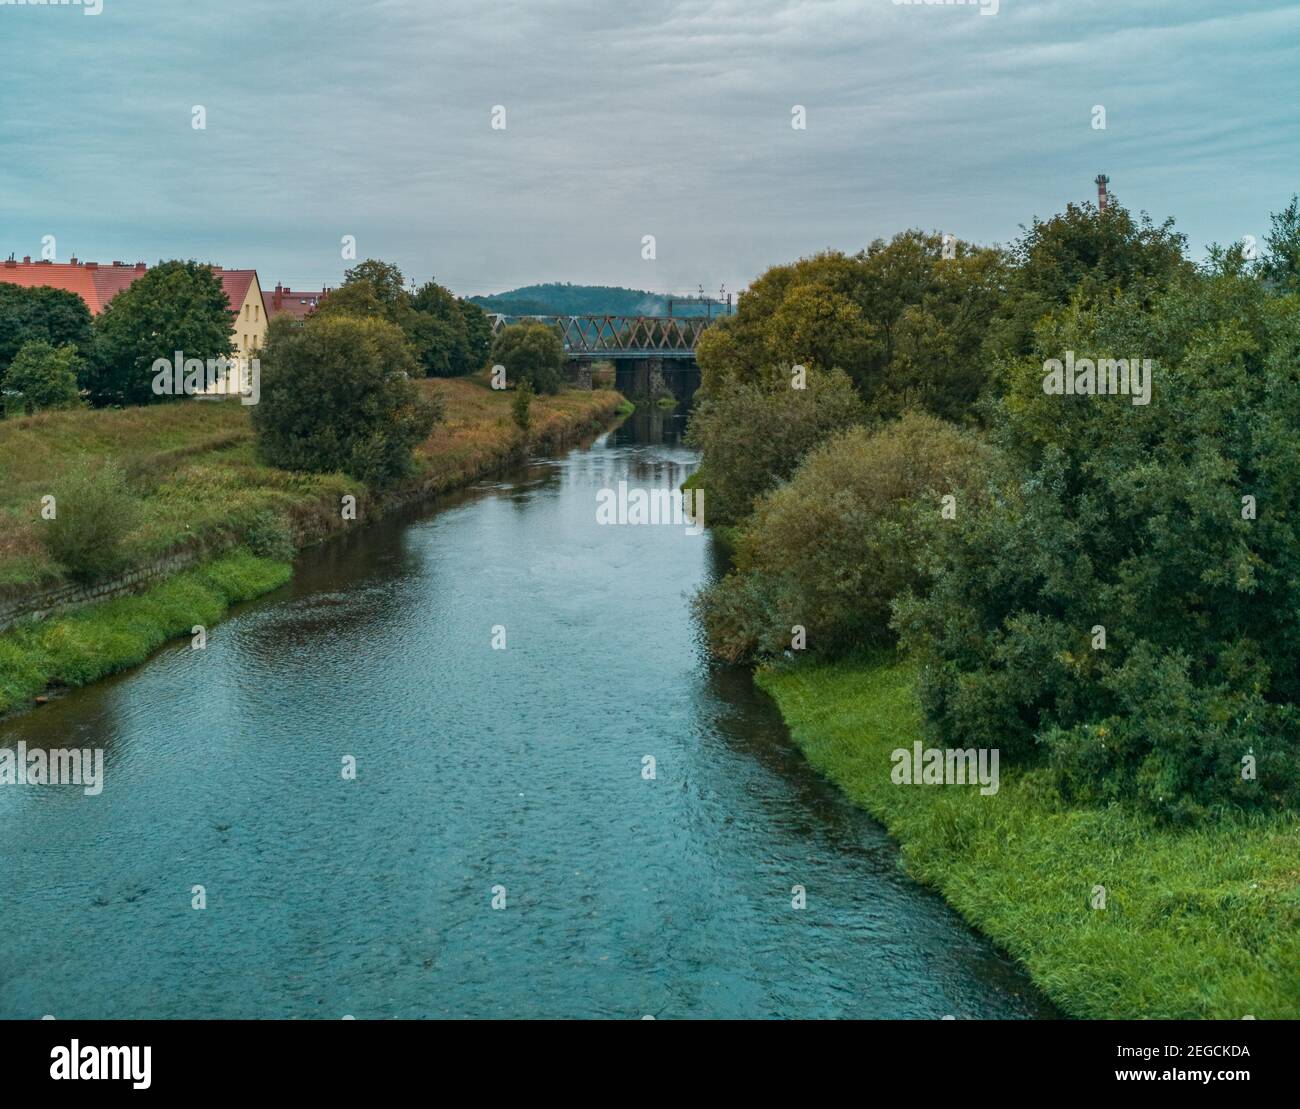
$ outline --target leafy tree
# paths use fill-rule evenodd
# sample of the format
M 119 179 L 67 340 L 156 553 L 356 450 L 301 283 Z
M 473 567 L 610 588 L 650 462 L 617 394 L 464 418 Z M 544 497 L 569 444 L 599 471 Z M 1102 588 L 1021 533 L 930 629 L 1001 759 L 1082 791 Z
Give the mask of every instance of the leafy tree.
M 3 398 L 5 414 L 9 416 L 29 414 L 39 410 L 75 407 L 80 404 L 77 380 L 84 363 L 75 345 L 70 343 L 57 347 L 43 340 L 31 340 L 21 348 L 11 363 L 4 383 Z
M 451 292 L 430 279 L 410 299 L 411 316 L 407 328 L 419 362 L 427 376 L 460 376 L 470 370 L 469 338 L 464 316 Z
M 809 369 L 802 389 L 793 387 L 789 374 L 774 370 L 764 381 L 730 385 L 701 398 L 698 394 L 688 430 L 688 442 L 703 447 L 709 519 L 715 523 L 736 523 L 751 512 L 757 498 L 793 473 L 806 453 L 830 435 L 863 419 L 862 406 L 847 376 L 840 370 L 822 371 Z
M 158 399 L 152 391 L 153 365 L 159 359 L 173 360 L 176 352 L 203 361 L 229 355 L 232 349 L 232 310 L 219 278 L 209 266 L 190 261 L 168 261 L 153 268 L 112 299 L 94 322 L 94 343 L 85 381 L 94 404 L 146 404 Z
M 1300 293 L 1300 197 L 1293 196 L 1289 205 L 1280 212 L 1271 215 L 1271 230 L 1266 236 L 1267 252 L 1261 261 L 1260 270 L 1261 275 L 1271 288 L 1282 294 Z
M 1172 217 L 1156 226 L 1145 212 L 1135 221 L 1129 212 L 1113 199 L 1103 212 L 1090 203 L 1069 204 L 1064 212 L 1043 221 L 1036 219 L 1010 250 L 1013 266 L 1005 304 L 990 334 L 990 351 L 1021 356 L 1031 350 L 1034 327 L 1045 314 L 1077 298 L 1086 304 L 1118 290 L 1133 292 L 1148 302 L 1177 278 L 1190 276 L 1194 268 L 1185 256 L 1187 238 L 1175 230 Z
M 492 323 L 486 312 L 476 304 L 468 300 L 458 299 L 457 305 L 465 324 L 467 343 L 467 364 L 464 372 L 473 373 L 483 369 L 487 364 L 490 356 L 493 338 L 492 331 Z
M 403 272 L 394 264 L 372 259 L 368 259 L 345 271 L 343 287 L 363 285 L 369 288 L 380 303 L 395 312 L 407 304 L 409 297 L 405 290 Z
M 1193 820 L 1218 805 L 1265 807 L 1295 800 L 1300 776 L 1300 561 L 1300 320 L 1296 298 L 1274 298 L 1247 275 L 1178 276 L 1159 294 L 1140 284 L 1102 296 L 1081 284 L 1068 304 L 1040 320 L 1030 357 L 1008 362 L 994 432 L 1005 464 L 986 497 L 959 508 L 958 521 L 937 522 L 919 547 L 933 587 L 897 602 L 896 621 L 903 642 L 922 662 L 922 702 L 938 741 L 965 746 L 996 746 L 1025 762 L 1043 754 L 1055 783 L 1066 796 L 1091 801 L 1133 800 L 1169 820 Z M 1042 389 L 1044 359 L 1067 351 L 1079 358 L 1150 358 L 1155 365 L 1151 402 L 1136 406 L 1127 395 L 1049 395 Z M 1247 755 L 1256 776 L 1242 775 Z
M 354 282 L 329 291 L 320 301 L 313 315 L 323 316 L 382 319 L 395 324 L 398 313 L 393 307 L 384 303 L 370 285 L 364 282 Z
M 526 321 L 505 327 L 498 333 L 492 349 L 492 357 L 495 362 L 505 367 L 507 381 L 515 385 L 527 382 L 535 393 L 557 393 L 562 380 L 565 361 L 563 345 L 555 329 L 537 321 Z
M 314 472 L 344 471 L 376 488 L 387 486 L 413 470 L 412 450 L 427 437 L 442 414 L 439 404 L 428 402 L 408 376 L 416 367 L 402 331 L 389 321 L 317 314 L 298 328 L 273 320 L 261 358 L 261 400 L 251 411 L 261 458 L 284 469 Z
M 0 385 L 4 379 L 5 371 L 21 347 L 29 341 L 41 340 L 56 346 L 71 344 L 83 352 L 89 351 L 91 344 L 91 314 L 84 300 L 75 293 L 49 287 L 27 288 L 0 282 Z
M 923 577 L 914 558 L 925 518 L 939 515 L 944 494 L 965 501 L 982 486 L 990 451 L 977 437 L 915 410 L 874 431 L 859 426 L 837 434 L 806 456 L 788 481 L 763 496 L 736 540 L 736 569 L 697 596 L 696 606 L 714 654 L 733 662 L 780 654 L 791 646 L 792 628 L 803 627 L 808 649 L 837 655 L 889 640 L 890 602 L 905 589 L 923 589 Z

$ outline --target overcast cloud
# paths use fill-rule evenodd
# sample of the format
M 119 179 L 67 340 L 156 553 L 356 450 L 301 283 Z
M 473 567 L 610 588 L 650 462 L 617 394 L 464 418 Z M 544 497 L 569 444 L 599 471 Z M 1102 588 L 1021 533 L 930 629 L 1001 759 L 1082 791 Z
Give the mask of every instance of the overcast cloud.
M 393 260 L 417 280 L 433 275 L 464 295 L 554 279 L 679 291 L 741 287 L 769 265 L 828 247 L 851 250 L 910 226 L 947 230 L 980 242 L 1008 241 L 1023 223 L 1094 195 L 1093 176 L 1104 170 L 1123 204 L 1176 219 L 1194 247 L 1265 233 L 1268 215 L 1300 188 L 1300 7 L 1292 1 L 1003 0 L 995 17 L 971 7 L 897 6 L 890 0 L 708 0 L 652 3 L 496 0 L 106 0 L 98 17 L 73 7 L 0 6 L 0 254 L 39 255 L 42 235 L 56 235 L 60 259 L 125 260 L 189 257 L 259 270 L 264 286 L 338 284 L 341 236 L 356 235 L 359 254 Z M 807 108 L 807 130 L 791 129 L 791 106 Z M 641 259 L 644 234 L 657 236 L 657 260 Z M 1107 130 L 1091 128 L 1093 104 L 1106 106 Z M 191 128 L 192 106 L 206 108 L 207 130 Z M 495 104 L 507 108 L 505 131 L 490 128 Z

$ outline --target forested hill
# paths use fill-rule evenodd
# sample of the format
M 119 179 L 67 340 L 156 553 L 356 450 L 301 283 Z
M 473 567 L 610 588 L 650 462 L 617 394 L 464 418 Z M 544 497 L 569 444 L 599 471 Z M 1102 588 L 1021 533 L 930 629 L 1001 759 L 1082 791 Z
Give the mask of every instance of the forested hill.
M 527 286 L 501 293 L 467 298 L 487 311 L 509 315 L 574 315 L 597 314 L 624 315 L 662 315 L 667 313 L 668 298 L 661 294 L 619 287 L 577 285 L 568 283 L 549 283 Z M 702 305 L 687 303 L 674 303 L 673 314 L 682 316 L 704 314 Z

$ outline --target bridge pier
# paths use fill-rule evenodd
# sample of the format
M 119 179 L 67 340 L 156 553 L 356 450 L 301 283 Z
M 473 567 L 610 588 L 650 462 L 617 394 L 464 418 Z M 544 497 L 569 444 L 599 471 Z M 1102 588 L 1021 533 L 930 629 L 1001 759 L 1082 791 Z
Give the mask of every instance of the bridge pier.
M 569 385 L 575 388 L 592 390 L 592 364 L 587 361 L 576 359 L 571 359 L 567 361 L 566 374 Z

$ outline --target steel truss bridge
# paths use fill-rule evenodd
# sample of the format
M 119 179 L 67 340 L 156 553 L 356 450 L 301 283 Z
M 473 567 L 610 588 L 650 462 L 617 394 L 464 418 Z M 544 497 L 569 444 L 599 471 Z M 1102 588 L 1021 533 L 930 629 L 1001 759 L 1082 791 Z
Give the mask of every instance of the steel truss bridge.
M 533 320 L 558 329 L 569 361 L 678 360 L 694 360 L 697 341 L 713 320 L 707 317 L 593 315 L 515 317 L 495 315 L 493 319 L 493 334 L 510 324 Z

